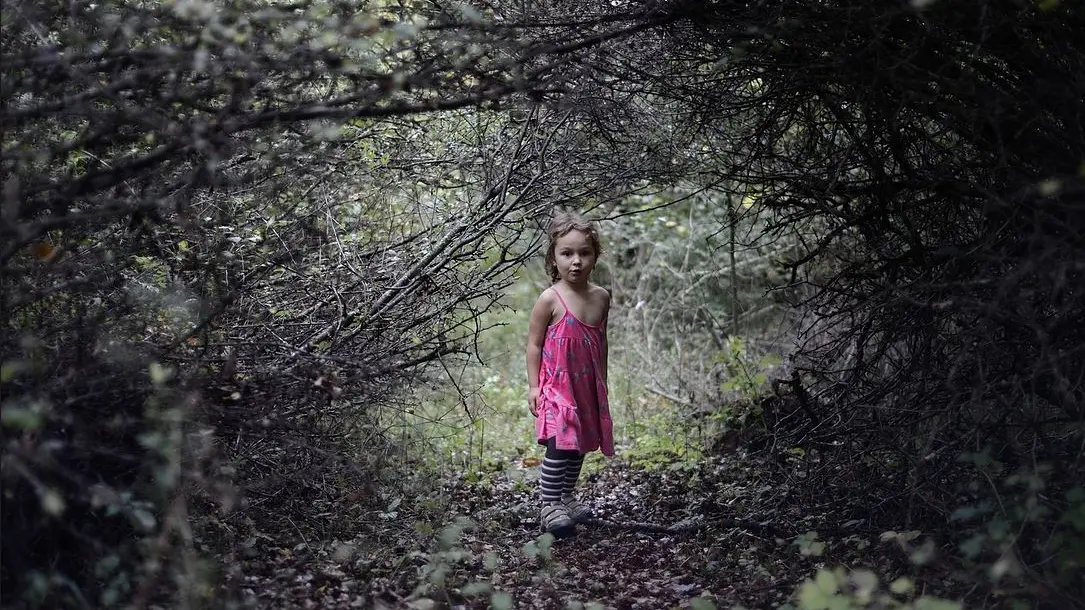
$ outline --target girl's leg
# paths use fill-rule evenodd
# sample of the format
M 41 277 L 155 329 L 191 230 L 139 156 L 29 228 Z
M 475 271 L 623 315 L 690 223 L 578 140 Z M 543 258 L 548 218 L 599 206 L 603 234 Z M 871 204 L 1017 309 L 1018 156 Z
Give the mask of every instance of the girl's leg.
M 573 493 L 583 465 L 584 455 L 578 453 L 573 457 L 569 458 L 566 469 L 562 498 L 562 503 L 565 507 L 571 519 L 576 522 L 586 522 L 593 517 L 591 509 L 587 506 L 574 498 Z
M 562 500 L 562 494 L 564 489 L 568 464 L 571 455 L 578 452 L 557 450 L 555 438 L 550 438 L 548 443 L 541 470 L 540 483 L 540 492 L 542 503 L 540 521 L 544 530 L 559 538 L 575 534 L 575 524 Z
M 570 498 L 574 492 L 582 467 L 584 458 L 583 454 L 577 453 L 576 456 L 569 459 L 566 465 L 563 491 L 563 495 Z
M 556 448 L 556 442 L 554 438 L 549 438 L 541 470 L 540 485 L 540 493 L 543 506 L 560 503 L 566 484 L 569 465 L 573 456 L 579 456 L 578 451 L 560 450 Z M 579 476 L 579 465 L 576 472 Z

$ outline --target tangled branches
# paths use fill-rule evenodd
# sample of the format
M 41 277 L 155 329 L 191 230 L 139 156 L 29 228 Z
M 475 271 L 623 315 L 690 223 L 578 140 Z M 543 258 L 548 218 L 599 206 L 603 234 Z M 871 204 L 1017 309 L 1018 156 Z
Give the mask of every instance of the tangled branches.
M 4 323 L 0 330 L 4 411 L 3 603 L 21 601 L 46 606 L 151 603 L 167 572 L 182 605 L 200 590 L 197 551 L 343 497 L 354 498 L 351 511 L 368 511 L 386 452 L 380 412 L 426 368 L 465 354 L 483 327 L 480 318 L 533 247 L 536 222 L 553 204 L 606 186 L 566 183 L 560 170 L 572 161 L 556 143 L 572 136 L 567 114 L 530 105 L 513 117 L 485 110 L 506 100 L 541 100 L 563 90 L 559 55 L 609 37 L 531 45 L 464 9 L 429 8 L 425 14 L 357 10 L 347 3 L 142 3 L 35 3 L 5 0 L 3 10 L 3 186 L 0 230 Z M 340 526 L 357 515 L 340 512 Z
M 597 109 L 638 96 L 640 111 L 666 117 L 675 150 L 639 152 L 674 156 L 674 179 L 742 183 L 775 218 L 769 233 L 786 234 L 802 244 L 780 262 L 793 273 L 789 294 L 808 317 L 796 363 L 822 413 L 803 431 L 808 440 L 855 439 L 860 453 L 885 449 L 896 456 L 882 472 L 897 489 L 917 480 L 916 470 L 952 468 L 952 456 L 990 444 L 1014 464 L 1048 460 L 1068 466 L 1061 476 L 1071 480 L 1083 462 L 1071 438 L 1082 423 L 1085 385 L 1080 319 L 1085 305 L 1080 289 L 1085 216 L 1085 120 L 1080 102 L 1085 85 L 1077 66 L 1085 60 L 1085 50 L 1075 34 L 1084 24 L 1082 14 L 1056 5 L 1035 7 L 1006 2 L 937 3 L 911 6 L 842 1 L 807 4 L 764 2 L 742 5 L 696 2 L 661 3 L 655 7 L 667 20 L 644 34 L 586 54 L 582 62 L 607 76 L 590 81 L 605 100 Z M 596 124 L 620 135 L 625 116 Z M 925 508 L 941 513 L 947 507 L 936 503 Z
M 973 464 L 998 464 L 1001 472 L 1045 473 L 1039 485 L 1050 485 L 1055 515 L 1078 510 L 1061 495 L 1083 477 L 1082 430 L 1085 400 L 1082 271 L 1085 253 L 1085 125 L 1082 32 L 1085 14 L 1058 3 L 973 2 L 875 3 L 846 1 L 808 3 L 766 2 L 746 3 L 680 2 L 652 4 L 662 21 L 636 37 L 587 51 L 580 59 L 589 69 L 580 109 L 629 158 L 654 157 L 670 165 L 670 180 L 733 186 L 774 217 L 769 235 L 799 243 L 779 261 L 792 277 L 785 291 L 801 314 L 795 383 L 806 409 L 790 419 L 806 422 L 786 432 L 787 443 L 831 450 L 842 463 L 858 465 L 847 478 L 814 482 L 890 520 L 947 519 L 955 507 L 1005 492 L 1003 484 L 980 477 L 982 492 L 970 485 Z M 1045 566 L 1049 558 L 1042 542 L 1061 526 L 1055 517 L 1021 524 L 1024 536 L 997 549 L 1014 548 L 1022 565 Z M 624 127 L 654 121 L 660 130 L 639 139 L 628 137 Z M 857 487 L 872 491 L 862 501 L 854 496 Z M 1072 565 L 1064 546 L 1057 564 Z M 665 148 L 650 140 L 663 132 Z

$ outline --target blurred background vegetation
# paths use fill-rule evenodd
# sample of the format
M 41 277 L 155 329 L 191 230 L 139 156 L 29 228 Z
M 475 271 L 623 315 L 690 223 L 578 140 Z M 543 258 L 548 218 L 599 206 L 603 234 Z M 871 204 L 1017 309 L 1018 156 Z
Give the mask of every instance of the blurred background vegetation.
M 626 457 L 648 466 L 694 460 L 726 433 L 760 421 L 761 411 L 755 399 L 771 393 L 770 381 L 788 378 L 784 361 L 793 338 L 788 334 L 793 325 L 786 302 L 771 292 L 783 286 L 782 260 L 797 247 L 763 238 L 764 212 L 751 197 L 731 196 L 738 220 L 732 235 L 726 211 L 720 218 L 719 203 L 730 199 L 724 192 L 657 187 L 655 191 L 591 210 L 603 233 L 605 251 L 594 278 L 612 292 L 610 386 L 616 441 Z M 492 328 L 478 340 L 478 359 L 456 369 L 454 379 L 467 396 L 449 394 L 446 387 L 421 392 L 415 423 L 427 430 L 427 438 L 441 438 L 450 425 L 459 428 L 441 445 L 449 458 L 465 469 L 513 467 L 523 455 L 542 456 L 526 406 L 525 338 L 530 308 L 549 283 L 538 257 L 528 262 L 497 303 L 501 306 L 483 317 Z M 736 265 L 720 265 L 730 257 L 732 238 Z M 589 466 L 602 463 L 601 456 L 589 456 Z

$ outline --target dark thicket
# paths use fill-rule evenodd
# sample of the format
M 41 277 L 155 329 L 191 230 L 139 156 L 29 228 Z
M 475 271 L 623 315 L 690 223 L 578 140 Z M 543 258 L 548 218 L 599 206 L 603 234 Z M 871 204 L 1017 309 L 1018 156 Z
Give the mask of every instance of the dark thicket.
M 1077 68 L 1085 58 L 1085 15 L 1060 3 L 976 2 L 881 2 L 761 3 L 679 2 L 653 4 L 655 27 L 580 58 L 586 109 L 619 146 L 659 154 L 624 128 L 636 122 L 633 92 L 652 101 L 639 106 L 667 114 L 677 143 L 704 145 L 698 164 L 684 164 L 672 174 L 743 182 L 776 212 L 775 231 L 799 234 L 808 242 L 792 260 L 780 261 L 793 270 L 798 305 L 810 314 L 797 364 L 822 410 L 821 429 L 806 431 L 810 438 L 874 434 L 881 442 L 888 431 L 916 432 L 914 425 L 934 431 L 921 455 L 947 454 L 998 438 L 1005 453 L 1029 461 L 1043 446 L 1057 454 L 1063 443 L 1033 445 L 1031 433 L 1053 442 L 1082 423 L 1085 395 L 1082 327 L 1081 261 L 1085 253 L 1085 75 Z
M 291 516 L 329 536 L 343 526 L 355 532 L 387 479 L 388 436 L 381 417 L 428 364 L 442 371 L 485 328 L 480 320 L 536 242 L 535 227 L 553 204 L 611 189 L 618 179 L 605 173 L 570 183 L 565 168 L 593 166 L 556 142 L 576 137 L 569 113 L 537 106 L 563 92 L 565 55 L 653 25 L 628 16 L 583 36 L 579 27 L 539 44 L 523 40 L 518 27 L 484 25 L 484 14 L 460 5 L 384 8 L 346 3 L 71 3 L 4 0 L 2 30 L 3 155 L 0 242 L 4 320 L 0 333 L 3 405 L 3 601 L 55 606 L 146 604 L 172 588 L 179 604 L 198 604 L 209 576 L 196 555 L 282 527 L 297 531 Z M 512 116 L 496 112 L 500 100 L 519 104 Z
M 347 4 L 300 3 L 276 8 L 260 3 L 67 3 L 3 1 L 3 186 L 0 231 L 4 321 L 0 330 L 3 406 L 3 600 L 51 607 L 145 604 L 171 588 L 186 605 L 199 601 L 207 574 L 194 554 L 321 512 L 325 529 L 353 525 L 377 498 L 386 441 L 379 414 L 422 366 L 461 353 L 482 328 L 479 319 L 532 246 L 535 215 L 564 192 L 559 154 L 547 168 L 541 161 L 562 121 L 527 111 L 513 124 L 494 114 L 463 115 L 438 150 L 432 150 L 421 119 L 382 120 L 444 110 L 454 125 L 455 111 L 511 95 L 543 96 L 548 66 L 514 73 L 490 58 L 520 48 L 489 33 L 485 58 L 467 44 L 479 36 L 436 9 L 427 30 L 394 13 L 359 12 Z M 418 213 L 426 199 L 448 206 Z
M 628 159 L 651 156 L 673 163 L 671 176 L 751 193 L 775 215 L 771 233 L 802 243 L 782 264 L 793 280 L 784 290 L 801 315 L 791 395 L 772 415 L 779 441 L 832 455 L 832 464 L 809 481 L 810 504 L 847 505 L 856 516 L 882 523 L 944 524 L 946 518 L 1010 522 L 1020 538 L 995 533 L 985 539 L 994 558 L 1006 552 L 1044 583 L 1071 583 L 1083 538 L 1079 522 L 1085 466 L 1081 443 L 1085 411 L 1085 305 L 1082 287 L 1085 252 L 1085 74 L 1085 13 L 1060 2 L 769 2 L 667 2 L 651 4 L 652 28 L 581 55 L 579 110 Z M 637 133 L 638 114 L 662 117 L 672 139 L 662 148 Z M 1008 497 L 1017 508 L 990 508 Z M 978 542 L 964 554 L 981 555 Z
M 1068 508 L 1062 492 L 1083 479 L 1082 426 L 1085 421 L 1085 298 L 1082 287 L 1085 252 L 1085 88 L 1085 14 L 1063 3 L 957 2 L 680 3 L 672 9 L 682 18 L 660 34 L 658 43 L 672 61 L 657 69 L 668 78 L 652 89 L 659 95 L 681 102 L 696 130 L 727 148 L 726 162 L 707 171 L 736 176 L 758 187 L 764 202 L 776 211 L 778 232 L 804 228 L 815 233 L 800 253 L 784 263 L 794 271 L 791 291 L 806 318 L 795 360 L 812 413 L 796 411 L 789 443 L 830 447 L 840 462 L 864 465 L 845 478 L 833 469 L 817 482 L 860 507 L 899 519 L 934 524 L 952 515 L 956 507 L 1006 493 L 1022 504 L 1028 500 L 998 484 L 969 487 L 960 456 L 972 454 L 969 463 L 997 460 L 1005 473 L 1043 473 L 1057 514 L 1051 519 L 1022 518 L 1017 558 L 1046 577 L 1067 583 L 1077 542 L 1052 549 L 1046 542 L 1078 505 Z M 1060 568 L 1041 567 L 1052 554 L 1062 560 Z
M 780 229 L 811 223 L 821 234 L 791 264 L 814 293 L 800 304 L 817 318 L 807 327 L 799 367 L 809 377 L 823 416 L 810 438 L 842 438 L 897 450 L 902 463 L 890 480 L 935 482 L 956 454 L 996 443 L 999 454 L 1017 464 L 1044 458 L 1066 474 L 1081 463 L 1073 443 L 1066 442 L 1083 421 L 1085 354 L 1081 324 L 1085 301 L 1080 289 L 1085 219 L 1085 78 L 1077 68 L 1085 58 L 1080 38 L 1085 16 L 1068 8 L 1027 6 L 1012 2 L 964 2 L 913 8 L 884 3 L 760 4 L 743 8 L 688 3 L 689 25 L 675 28 L 669 44 L 694 55 L 684 62 L 729 61 L 734 67 L 719 68 L 723 81 L 757 80 L 751 87 L 708 87 L 696 76 L 668 91 L 681 93 L 707 132 L 730 120 L 738 123 L 732 171 L 763 187 L 763 199 L 778 210 Z M 935 501 L 922 507 L 940 512 L 948 508 Z

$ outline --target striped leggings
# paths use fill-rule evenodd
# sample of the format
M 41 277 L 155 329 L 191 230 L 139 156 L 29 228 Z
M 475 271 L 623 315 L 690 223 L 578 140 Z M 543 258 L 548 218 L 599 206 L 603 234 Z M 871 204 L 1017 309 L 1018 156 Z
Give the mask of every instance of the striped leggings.
M 571 496 L 581 471 L 584 456 L 577 451 L 556 449 L 556 439 L 552 437 L 547 441 L 545 457 L 542 464 L 540 482 L 540 492 L 542 503 L 546 505 L 560 503 L 563 496 Z

